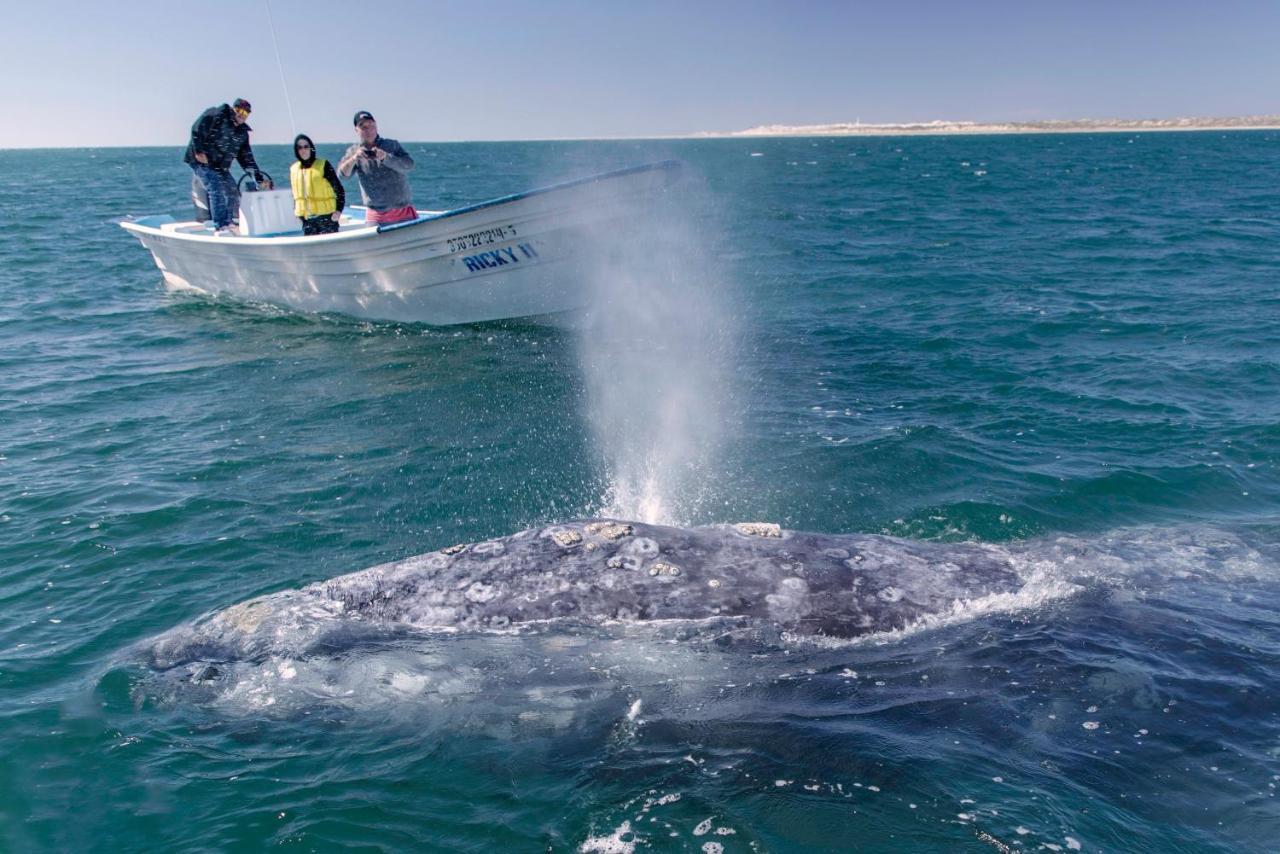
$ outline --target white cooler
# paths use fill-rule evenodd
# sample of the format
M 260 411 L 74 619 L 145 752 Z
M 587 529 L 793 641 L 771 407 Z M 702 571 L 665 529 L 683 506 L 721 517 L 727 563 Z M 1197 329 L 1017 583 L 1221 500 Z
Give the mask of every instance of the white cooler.
M 275 189 L 270 190 L 247 191 L 242 194 L 240 200 L 240 234 L 246 236 L 259 236 L 293 234 L 302 234 L 301 222 L 294 212 L 295 205 L 291 189 Z

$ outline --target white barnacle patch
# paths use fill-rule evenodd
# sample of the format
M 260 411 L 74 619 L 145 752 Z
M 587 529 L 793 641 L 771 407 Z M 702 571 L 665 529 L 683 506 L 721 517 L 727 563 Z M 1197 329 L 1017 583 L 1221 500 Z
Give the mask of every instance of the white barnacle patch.
M 588 534 L 597 535 L 609 541 L 614 541 L 633 534 L 633 529 L 631 525 L 612 522 L 595 522 L 587 525 L 585 529 Z
M 677 566 L 661 562 L 654 562 L 648 571 L 651 576 L 666 576 L 673 577 L 681 574 L 681 569 Z
M 466 544 L 455 544 L 455 545 L 444 548 L 440 550 L 442 554 L 448 555 L 450 556 L 458 554 L 465 550 L 467 546 Z
M 717 589 L 721 587 L 722 583 L 719 579 L 713 578 L 709 579 L 707 583 L 709 587 L 713 589 Z
M 740 523 L 734 526 L 737 531 L 743 535 L 773 538 L 780 538 L 782 534 L 780 525 L 774 523 L 753 522 L 749 523 Z
M 611 569 L 622 569 L 626 565 L 625 558 L 619 555 L 613 555 L 607 559 L 606 566 Z
M 581 533 L 573 529 L 561 528 L 548 529 L 548 536 L 558 545 L 564 548 L 569 548 L 577 545 L 581 543 L 583 539 Z
M 882 601 L 888 603 L 895 603 L 900 601 L 904 598 L 904 593 L 901 589 L 891 586 L 881 589 L 876 596 Z

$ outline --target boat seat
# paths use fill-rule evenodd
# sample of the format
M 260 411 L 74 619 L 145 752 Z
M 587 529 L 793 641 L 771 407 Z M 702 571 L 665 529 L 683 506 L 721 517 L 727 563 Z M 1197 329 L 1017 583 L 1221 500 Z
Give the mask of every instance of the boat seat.
M 165 223 L 159 226 L 160 230 L 165 233 L 194 233 L 204 231 L 208 231 L 212 233 L 212 228 L 203 223 L 198 223 L 190 221 L 184 222 L 173 222 Z

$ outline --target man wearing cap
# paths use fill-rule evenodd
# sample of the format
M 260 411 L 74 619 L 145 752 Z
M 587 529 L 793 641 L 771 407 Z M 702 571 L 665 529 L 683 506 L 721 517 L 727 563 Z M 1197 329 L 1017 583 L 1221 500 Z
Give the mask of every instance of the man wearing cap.
M 367 206 L 366 221 L 372 224 L 389 224 L 416 219 L 418 214 L 412 205 L 412 195 L 407 175 L 414 167 L 413 159 L 398 141 L 379 136 L 376 120 L 369 112 L 361 110 L 354 115 L 354 124 L 360 141 L 349 148 L 337 167 L 338 174 L 345 178 L 357 171 L 363 202 Z
M 251 172 L 258 183 L 270 188 L 271 184 L 256 163 L 249 142 L 250 127 L 246 124 L 252 108 L 247 100 L 238 97 L 232 105 L 224 104 L 206 109 L 192 126 L 190 140 L 183 159 L 191 166 L 196 180 L 207 196 L 209 213 L 215 228 L 221 231 L 228 230 L 238 211 L 239 197 L 235 181 L 229 172 L 232 161 L 238 161 L 245 171 Z

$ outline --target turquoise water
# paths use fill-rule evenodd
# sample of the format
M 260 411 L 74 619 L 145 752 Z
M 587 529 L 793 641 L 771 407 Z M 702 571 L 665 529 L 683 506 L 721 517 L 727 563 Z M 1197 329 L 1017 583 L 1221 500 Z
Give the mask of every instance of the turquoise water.
M 688 180 L 657 226 L 614 237 L 627 264 L 599 272 L 611 306 L 600 326 L 563 329 L 520 323 L 441 329 L 320 317 L 166 292 L 150 256 L 110 220 L 125 213 L 184 212 L 187 174 L 176 149 L 0 152 L 0 733 L 0 847 L 10 850 L 545 850 L 738 851 L 948 850 L 1269 851 L 1280 837 L 1280 184 L 1280 134 L 1245 133 L 416 145 L 415 198 L 422 208 L 447 208 L 581 174 L 673 156 L 687 163 Z M 699 632 L 656 637 L 639 627 L 408 637 L 310 662 L 263 661 L 259 680 L 228 696 L 175 689 L 142 666 L 134 645 L 217 608 L 405 556 L 603 512 L 685 526 L 759 519 L 805 530 L 1028 546 L 1047 592 L 900 637 L 824 646 L 768 636 L 728 645 Z M 260 147 L 262 165 L 283 176 L 286 149 Z

